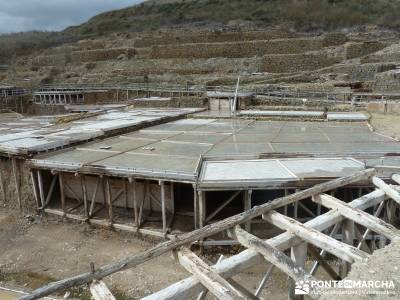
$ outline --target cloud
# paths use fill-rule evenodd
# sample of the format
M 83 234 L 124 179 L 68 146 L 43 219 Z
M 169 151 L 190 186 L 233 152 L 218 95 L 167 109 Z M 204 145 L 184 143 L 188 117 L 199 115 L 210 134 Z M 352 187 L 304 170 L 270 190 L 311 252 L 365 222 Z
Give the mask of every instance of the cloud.
M 131 6 L 144 1 L 138 0 L 0 0 L 0 33 L 5 33 L 35 30 L 61 30 L 69 26 L 76 25 L 86 21 L 99 13 L 115 9 Z

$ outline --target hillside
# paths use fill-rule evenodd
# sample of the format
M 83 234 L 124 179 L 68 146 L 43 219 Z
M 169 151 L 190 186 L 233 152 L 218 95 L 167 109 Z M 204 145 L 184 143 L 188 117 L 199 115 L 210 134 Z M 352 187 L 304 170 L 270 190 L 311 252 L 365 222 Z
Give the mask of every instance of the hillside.
M 400 10 L 400 1 L 378 0 L 269 0 L 196 0 L 151 0 L 138 5 L 123 9 L 107 12 L 94 17 L 81 25 L 68 28 L 60 32 L 32 32 L 7 35 L 0 36 L 0 64 L 8 64 L 14 53 L 18 56 L 66 43 L 88 38 L 95 38 L 112 33 L 137 32 L 157 30 L 161 28 L 172 27 L 187 28 L 200 27 L 213 30 L 228 29 L 243 29 L 282 26 L 299 31 L 327 31 L 354 27 L 362 25 L 375 25 L 396 30 L 400 28 L 400 21 L 396 13 Z

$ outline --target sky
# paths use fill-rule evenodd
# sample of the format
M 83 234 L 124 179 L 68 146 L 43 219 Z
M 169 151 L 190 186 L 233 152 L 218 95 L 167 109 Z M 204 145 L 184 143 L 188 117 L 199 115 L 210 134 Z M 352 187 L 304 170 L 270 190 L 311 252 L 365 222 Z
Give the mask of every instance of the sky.
M 77 25 L 102 12 L 122 8 L 136 4 L 144 1 L 138 0 L 0 0 L 0 33 L 7 33 L 34 30 L 45 30 L 49 31 L 56 30 L 61 30 L 72 25 Z

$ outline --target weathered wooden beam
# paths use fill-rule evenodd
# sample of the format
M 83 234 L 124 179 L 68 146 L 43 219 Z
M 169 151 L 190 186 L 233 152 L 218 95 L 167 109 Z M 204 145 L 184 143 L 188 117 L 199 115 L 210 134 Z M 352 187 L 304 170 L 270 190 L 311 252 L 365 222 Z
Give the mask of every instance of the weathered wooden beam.
M 231 257 L 227 258 L 214 266 L 216 271 L 225 278 L 231 277 L 253 266 L 264 262 L 263 257 L 259 254 L 251 249 L 247 249 L 238 254 Z M 196 278 L 192 276 L 169 286 L 162 290 L 146 297 L 142 300 L 173 300 L 179 298 L 189 298 L 205 289 L 203 287 Z M 321 231 L 326 230 L 345 219 L 338 211 L 329 211 L 305 223 L 307 225 Z M 385 199 L 386 195 L 381 190 L 376 190 L 366 195 L 349 203 L 354 207 L 364 210 L 380 203 Z M 291 232 L 285 232 L 266 241 L 271 245 L 283 251 L 294 245 L 303 242 Z
M 43 179 L 42 175 L 41 170 L 37 170 L 38 184 L 39 188 L 40 202 L 40 207 L 43 207 L 45 203 L 45 199 L 44 186 Z
M 250 210 L 206 226 L 203 228 L 178 236 L 176 239 L 164 242 L 143 252 L 129 256 L 116 262 L 98 268 L 95 274 L 89 273 L 80 274 L 73 277 L 54 282 L 35 290 L 35 291 L 19 300 L 33 300 L 73 286 L 89 283 L 95 278 L 102 278 L 119 271 L 134 267 L 155 257 L 159 256 L 180 246 L 185 245 L 212 235 L 219 233 L 239 224 L 243 223 L 270 211 L 297 201 L 352 183 L 369 178 L 375 174 L 375 169 L 369 169 L 344 177 L 316 185 L 310 188 L 291 195 L 275 199 L 260 206 L 255 206 Z M 249 258 L 258 260 L 256 253 L 252 253 Z M 288 240 L 291 240 L 292 236 L 288 236 Z M 334 216 L 340 219 L 340 215 Z
M 251 209 L 252 203 L 252 190 L 246 190 L 248 191 L 244 191 L 243 196 L 243 203 L 244 211 Z M 245 229 L 249 232 L 251 232 L 251 221 L 245 223 Z
M 301 267 L 304 271 L 305 269 L 305 265 L 307 257 L 307 243 L 302 243 L 298 244 L 291 247 L 291 258 L 297 267 Z M 303 300 L 305 296 L 301 295 L 296 295 L 295 291 L 296 287 L 296 280 L 291 277 L 290 277 L 288 281 L 288 299 L 295 300 Z
M 227 300 L 236 299 L 248 299 L 227 281 L 213 270 L 210 266 L 203 261 L 196 255 L 187 248 L 182 248 L 178 253 L 178 258 L 180 263 L 185 269 L 191 273 L 215 296 L 219 299 Z
M 111 190 L 110 181 L 109 177 L 106 177 L 105 181 L 106 189 L 106 195 L 108 210 L 109 219 L 111 226 L 114 222 L 114 219 L 112 197 Z
M 58 178 L 58 175 L 54 175 L 52 179 L 52 181 L 44 204 L 41 208 L 42 209 L 46 208 L 50 202 L 55 186 L 56 183 Z
M 30 173 L 31 180 L 32 184 L 33 190 L 34 195 L 37 209 L 39 209 L 41 205 L 40 202 L 40 197 L 37 182 L 35 176 L 35 174 L 33 170 L 31 170 Z M 2 191 L 5 192 L 5 187 L 2 183 L 1 185 Z M 2 176 L 2 171 L 0 168 L 0 183 L 2 179 L 3 180 L 1 176 Z M 6 201 L 6 198 L 5 194 L 3 195 L 4 201 Z
M 133 212 L 134 224 L 137 228 L 138 226 L 138 211 L 137 194 L 137 187 L 136 180 L 133 178 L 129 178 L 130 185 L 132 190 L 133 206 Z
M 198 191 L 198 208 L 199 214 L 198 218 L 199 226 L 200 229 L 204 227 L 206 223 L 206 195 L 204 191 Z
M 391 198 L 394 200 L 399 204 L 400 204 L 400 193 L 391 187 L 387 184 L 381 179 L 377 177 L 374 176 L 372 179 L 373 184 L 384 192 Z
M 99 281 L 95 280 L 90 285 L 90 291 L 92 296 L 94 300 L 116 300 L 116 299 L 109 290 L 105 283 L 103 281 Z
M 254 295 L 258 297 L 261 293 L 262 291 L 265 287 L 268 281 L 268 280 L 272 274 L 273 270 L 275 266 L 272 263 L 265 273 L 262 278 L 259 285 L 256 290 Z
M 307 281 L 315 279 L 305 271 L 303 267 L 298 265 L 281 251 L 266 242 L 242 229 L 238 224 L 235 228 L 229 231 L 232 236 L 241 244 L 246 247 L 255 251 L 262 255 L 266 260 L 273 264 L 283 272 L 291 278 L 296 281 Z M 320 295 L 314 295 L 310 294 L 311 298 L 318 299 Z
M 92 196 L 91 201 L 90 207 L 89 210 L 89 220 L 94 214 L 95 202 L 98 192 L 99 187 L 101 182 L 101 178 L 99 176 L 96 181 L 95 189 Z
M 3 172 L 3 167 L 4 165 L 2 160 L 0 158 L 0 185 L 2 194 L 2 198 L 5 204 L 6 201 L 7 203 L 7 198 L 6 187 L 5 180 Z M 31 170 L 32 183 L 34 183 L 34 177 L 32 177 L 33 172 Z M 39 207 L 40 205 L 36 206 Z
M 291 218 L 285 216 L 277 212 L 273 211 L 263 215 L 263 218 L 272 224 L 282 229 L 291 231 L 294 234 L 306 241 L 350 263 L 357 261 L 365 261 L 368 257 L 368 255 L 360 250 L 352 246 L 343 243 L 333 238 L 326 235 L 311 227 L 301 223 Z
M 317 196 L 313 197 L 313 201 L 319 203 L 328 208 L 333 209 L 337 209 L 342 215 L 351 220 L 370 229 L 375 232 L 384 236 L 390 239 L 400 238 L 400 231 L 393 226 L 387 223 L 382 220 L 367 213 L 358 209 L 352 207 L 346 203 L 338 199 L 328 195 L 324 194 Z
M 160 187 L 161 206 L 162 214 L 162 223 L 163 233 L 165 234 L 167 231 L 167 224 L 166 205 L 165 188 L 165 184 L 164 181 L 160 181 L 159 183 Z

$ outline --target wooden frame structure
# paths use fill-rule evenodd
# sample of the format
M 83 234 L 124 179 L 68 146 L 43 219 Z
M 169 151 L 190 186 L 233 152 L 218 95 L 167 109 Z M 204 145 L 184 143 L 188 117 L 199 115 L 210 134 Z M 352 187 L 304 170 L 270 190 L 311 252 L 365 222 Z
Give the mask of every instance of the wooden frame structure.
M 317 266 L 321 265 L 332 278 L 336 279 L 345 277 L 352 263 L 365 261 L 377 245 L 373 239 L 374 246 L 370 248 L 365 241 L 374 231 L 380 238 L 380 246 L 385 245 L 388 240 L 400 239 L 400 231 L 390 224 L 397 215 L 400 202 L 400 186 L 389 185 L 375 176 L 375 169 L 369 169 L 344 177 L 316 185 L 312 187 L 252 208 L 242 213 L 203 227 L 191 232 L 177 236 L 150 249 L 141 253 L 124 258 L 118 261 L 101 267 L 91 272 L 82 274 L 47 285 L 34 291 L 29 295 L 22 297 L 21 300 L 36 299 L 77 285 L 88 284 L 112 274 L 138 265 L 170 251 L 175 251 L 178 261 L 193 275 L 145 298 L 146 300 L 157 299 L 184 299 L 198 295 L 198 299 L 203 299 L 208 291 L 219 299 L 257 299 L 272 273 L 272 267 L 278 268 L 289 276 L 292 283 L 289 289 L 289 297 L 294 298 L 294 281 L 313 279 Z M 230 257 L 219 261 L 211 267 L 187 248 L 189 244 L 224 231 L 248 249 Z M 276 211 L 277 209 L 309 198 L 329 210 L 305 223 L 301 223 Z M 254 265 L 269 261 L 273 265 L 262 278 L 259 286 L 255 292 L 249 291 L 230 278 Z M 378 188 L 348 203 L 341 201 L 326 192 L 370 178 Z M 243 229 L 240 225 L 260 216 L 268 222 L 283 229 L 283 233 L 264 241 Z M 324 253 L 330 253 L 341 261 L 339 273 L 337 272 L 324 261 Z M 317 260 L 311 270 L 306 270 L 304 263 L 308 253 Z M 309 296 L 318 299 L 322 291 L 314 290 Z M 386 208 L 385 221 L 378 217 L 384 208 Z M 393 175 L 392 179 L 400 185 L 400 175 Z M 336 233 L 342 228 L 341 240 L 336 239 Z M 290 250 L 290 257 L 285 254 L 285 250 Z M 373 210 L 373 215 L 366 212 Z M 365 227 L 362 234 L 360 227 Z M 354 234 L 358 230 L 361 234 Z

